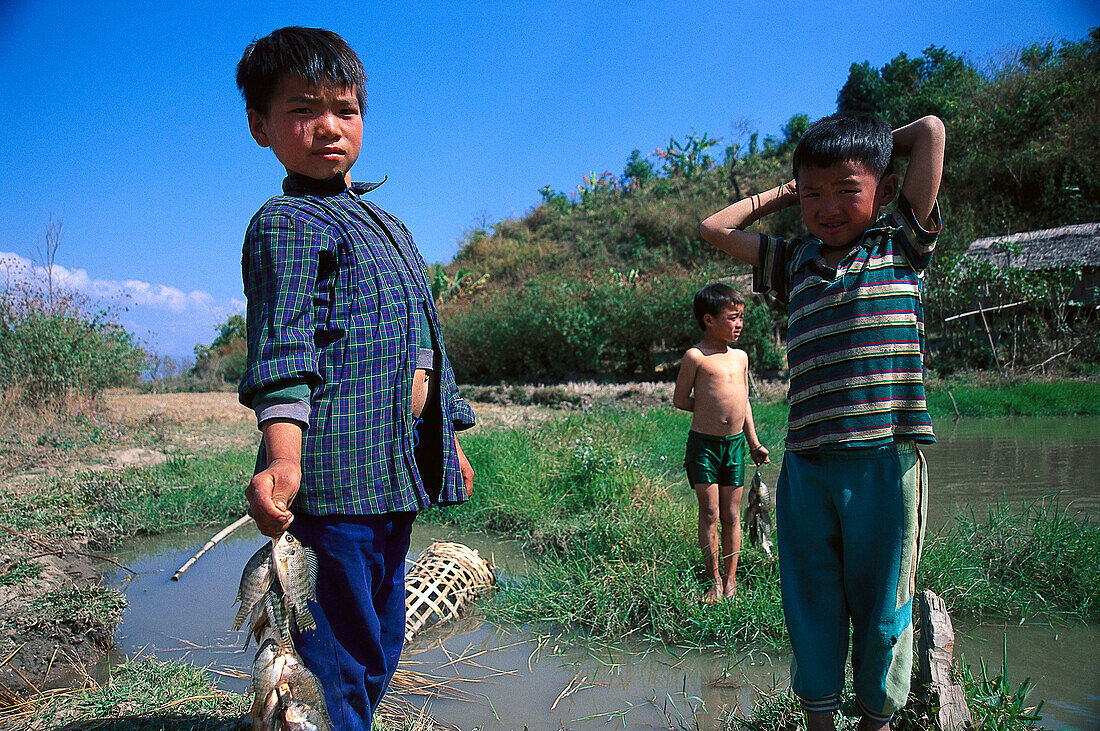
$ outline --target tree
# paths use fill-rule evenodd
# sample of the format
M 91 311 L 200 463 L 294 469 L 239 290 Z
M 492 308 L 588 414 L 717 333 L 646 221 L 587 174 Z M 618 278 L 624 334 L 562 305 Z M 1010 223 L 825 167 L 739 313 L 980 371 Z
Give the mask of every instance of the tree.
M 655 177 L 654 166 L 647 158 L 641 155 L 640 150 L 634 148 L 625 166 L 622 181 L 622 186 L 630 190 L 635 190 L 643 186 Z
M 195 346 L 195 363 L 191 370 L 192 374 L 200 378 L 219 379 L 231 383 L 237 382 L 243 377 L 247 354 L 247 329 L 245 317 L 239 313 L 230 315 L 225 321 L 217 327 L 218 335 L 209 347 L 199 344 Z

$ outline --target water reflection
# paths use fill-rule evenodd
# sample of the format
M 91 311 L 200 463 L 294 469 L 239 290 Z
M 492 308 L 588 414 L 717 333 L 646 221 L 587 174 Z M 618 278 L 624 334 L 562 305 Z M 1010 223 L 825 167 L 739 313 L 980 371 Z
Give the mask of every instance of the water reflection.
M 1057 498 L 1060 505 L 1077 514 L 1100 515 L 1100 417 L 1063 417 L 1059 418 L 1019 418 L 936 420 L 937 443 L 926 448 L 931 486 L 929 525 L 935 529 L 948 518 L 961 513 L 985 518 L 991 504 L 1006 500 L 1012 506 L 1050 496 Z

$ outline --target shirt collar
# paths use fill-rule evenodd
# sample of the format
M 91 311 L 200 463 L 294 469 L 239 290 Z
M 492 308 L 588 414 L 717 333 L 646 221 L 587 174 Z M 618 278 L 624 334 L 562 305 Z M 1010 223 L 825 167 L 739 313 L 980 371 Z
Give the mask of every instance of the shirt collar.
M 387 175 L 381 181 L 374 183 L 352 182 L 349 187 L 343 177 L 338 175 L 326 180 L 319 180 L 295 173 L 289 173 L 283 182 L 282 186 L 284 194 L 294 196 L 310 195 L 323 196 L 337 195 L 349 189 L 357 195 L 362 195 L 376 189 L 388 179 Z
M 889 224 L 889 219 L 887 215 L 882 215 L 876 222 L 872 228 L 867 229 L 846 256 L 850 256 L 857 249 L 872 249 L 893 233 L 894 227 Z M 813 263 L 818 262 L 827 267 L 824 263 L 824 242 L 814 236 L 808 236 L 804 239 L 805 245 L 801 249 L 794 265 L 794 272 Z

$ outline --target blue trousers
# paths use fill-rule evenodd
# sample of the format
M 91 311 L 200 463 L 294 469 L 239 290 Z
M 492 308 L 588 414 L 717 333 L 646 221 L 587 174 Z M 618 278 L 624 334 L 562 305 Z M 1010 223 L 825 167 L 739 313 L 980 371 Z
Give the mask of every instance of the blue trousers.
M 398 665 L 404 640 L 405 622 L 404 563 L 416 514 L 412 512 L 357 516 L 296 516 L 289 532 L 316 552 L 318 559 L 317 603 L 310 606 L 318 627 L 295 636 L 296 647 L 307 667 L 317 676 L 323 686 L 327 709 L 335 729 L 369 731 L 374 713 Z
M 838 710 L 848 652 L 850 620 L 854 689 L 863 715 L 883 723 L 907 702 L 912 661 L 912 602 L 925 518 L 927 479 L 923 457 L 910 441 L 873 449 L 825 451 L 803 454 L 787 450 L 777 486 L 776 508 L 782 605 L 793 651 L 791 686 L 806 711 L 826 714 Z

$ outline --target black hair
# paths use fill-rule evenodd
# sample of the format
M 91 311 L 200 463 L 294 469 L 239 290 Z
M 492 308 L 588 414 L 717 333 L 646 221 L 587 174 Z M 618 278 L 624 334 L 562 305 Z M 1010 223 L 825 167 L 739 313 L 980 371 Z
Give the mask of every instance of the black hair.
M 301 27 L 286 27 L 274 31 L 265 37 L 252 41 L 245 50 L 237 66 L 236 81 L 248 109 L 267 114 L 273 96 L 280 83 L 287 77 L 300 76 L 313 86 L 331 85 L 354 88 L 361 108 L 365 106 L 367 77 L 359 57 L 343 38 L 329 30 Z
M 880 180 L 892 171 L 893 136 L 891 128 L 887 122 L 876 115 L 865 112 L 842 112 L 821 119 L 812 124 L 799 140 L 793 156 L 792 165 L 795 180 L 804 167 L 824 168 L 850 161 L 861 163 Z
M 695 294 L 693 304 L 693 313 L 701 329 L 705 329 L 704 316 L 708 314 L 716 318 L 726 307 L 736 305 L 745 306 L 745 300 L 739 292 L 728 285 L 721 283 L 713 283 L 701 289 Z

